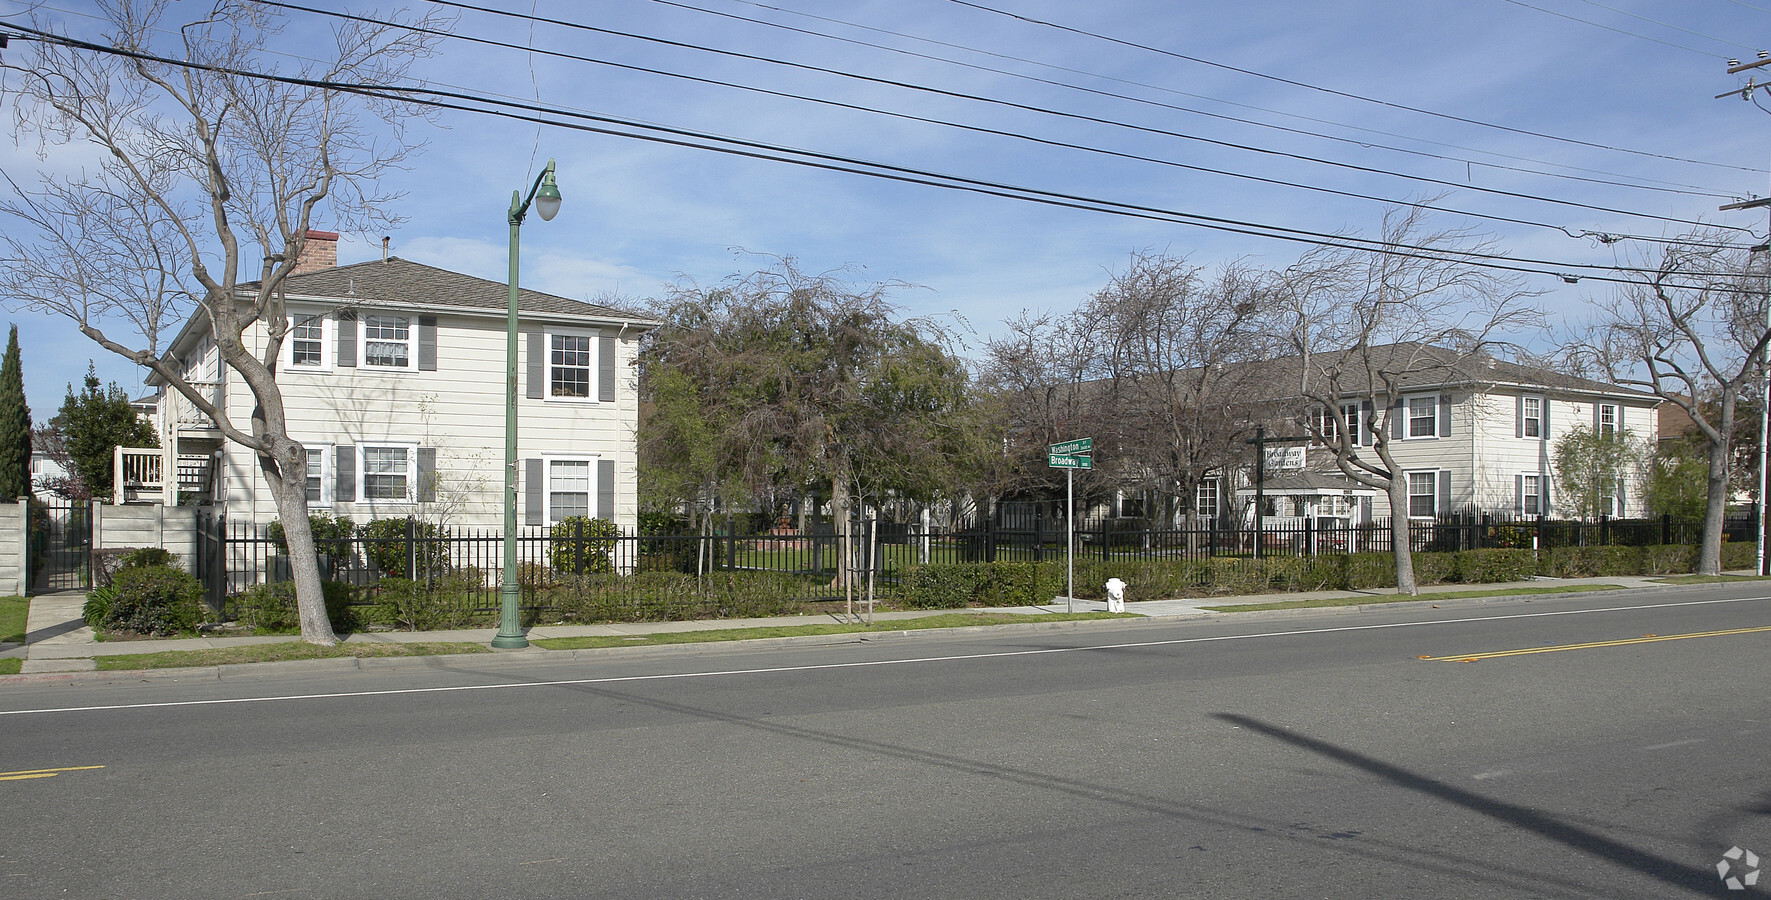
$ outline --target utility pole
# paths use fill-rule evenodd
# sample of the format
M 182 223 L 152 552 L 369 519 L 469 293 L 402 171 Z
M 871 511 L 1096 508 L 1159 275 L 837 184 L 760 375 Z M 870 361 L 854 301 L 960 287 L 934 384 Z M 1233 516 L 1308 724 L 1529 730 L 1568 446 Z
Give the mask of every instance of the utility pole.
M 1771 364 L 1771 349 L 1762 349 L 1760 358 L 1762 384 L 1759 441 L 1755 574 L 1767 575 L 1767 509 L 1768 464 L 1771 460 L 1768 443 L 1771 438 Z M 1729 75 L 1771 65 L 1771 52 L 1759 51 L 1757 60 L 1743 64 L 1731 59 L 1727 71 Z M 1771 197 L 1723 205 L 1718 210 L 1729 211 L 1757 208 L 1771 208 Z M 1718 95 L 1717 99 L 1738 95 L 1744 100 L 1751 100 L 1753 91 L 1762 86 L 1750 75 L 1747 84 L 1737 90 Z M 1765 304 L 1767 330 L 1771 330 L 1771 263 L 1768 264 Z M 1771 232 L 1766 241 L 1751 248 L 1752 253 L 1771 252 Z

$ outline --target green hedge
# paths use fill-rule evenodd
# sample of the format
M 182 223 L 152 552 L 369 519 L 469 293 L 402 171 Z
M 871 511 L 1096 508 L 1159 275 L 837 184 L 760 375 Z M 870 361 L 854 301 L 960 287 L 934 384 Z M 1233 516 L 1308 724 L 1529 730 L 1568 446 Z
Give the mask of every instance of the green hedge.
M 294 582 L 256 585 L 229 599 L 229 611 L 232 618 L 240 624 L 264 634 L 285 634 L 300 633 L 300 622 Z M 332 581 L 322 581 L 323 595 L 328 618 L 334 631 L 342 633 L 358 630 L 363 625 L 354 607 L 355 591 L 349 584 Z
M 1115 576 L 1127 582 L 1126 598 L 1135 601 L 1190 596 L 1390 588 L 1396 585 L 1394 556 L 1386 551 L 1309 557 L 1217 557 L 1187 560 L 1075 560 L 1075 596 L 1081 599 L 1103 599 L 1106 580 Z M 1418 552 L 1411 554 L 1417 585 L 1456 583 L 1486 584 L 1522 581 L 1538 575 L 1571 577 L 1691 572 L 1696 556 L 1695 546 L 1556 547 L 1545 551 L 1493 548 L 1456 552 Z M 1065 593 L 1065 564 L 1062 560 L 1033 563 L 1010 562 L 933 564 L 908 567 L 899 584 L 900 601 L 910 608 L 961 608 L 969 606 L 1014 606 L 1047 604 Z M 1723 568 L 1751 567 L 1754 548 L 1751 544 L 1724 543 Z

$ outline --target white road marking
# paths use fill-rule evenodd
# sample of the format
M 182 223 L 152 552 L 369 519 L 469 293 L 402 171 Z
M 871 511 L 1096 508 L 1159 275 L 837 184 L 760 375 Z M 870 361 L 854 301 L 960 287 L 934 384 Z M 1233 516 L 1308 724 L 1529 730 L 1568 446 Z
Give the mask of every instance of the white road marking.
M 869 661 L 577 679 L 253 697 L 14 710 L 0 710 L 0 717 L 56 713 L 111 711 L 367 697 L 627 683 L 877 667 L 926 663 L 937 663 L 1170 646 L 1279 637 L 1303 636 L 1522 619 L 1553 617 L 1771 600 L 1770 596 L 1510 614 L 1425 621 L 1360 625 L 1123 643 L 1082 647 L 1051 648 Z
M 1660 744 L 1643 747 L 1640 749 L 1645 752 L 1651 751 L 1655 751 L 1696 744 L 1705 742 L 1705 739 L 1699 738 L 1681 740 Z

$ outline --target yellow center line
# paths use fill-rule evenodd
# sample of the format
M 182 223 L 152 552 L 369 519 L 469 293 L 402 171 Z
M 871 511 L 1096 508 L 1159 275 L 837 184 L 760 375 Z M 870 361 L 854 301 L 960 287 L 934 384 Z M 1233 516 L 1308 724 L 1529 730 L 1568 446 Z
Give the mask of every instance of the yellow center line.
M 46 769 L 24 770 L 9 772 L 0 772 L 0 781 L 17 780 L 52 777 L 61 772 L 67 772 L 100 769 L 105 767 L 102 765 L 92 765 Z
M 1570 650 L 1590 649 L 1698 638 L 1754 633 L 1771 631 L 1771 625 L 1745 628 L 1669 635 L 1648 635 L 1636 638 L 1609 641 L 1556 645 L 1479 653 L 1442 656 L 1422 656 L 1417 658 L 1428 661 L 1453 661 L 1472 662 L 1480 660 Z

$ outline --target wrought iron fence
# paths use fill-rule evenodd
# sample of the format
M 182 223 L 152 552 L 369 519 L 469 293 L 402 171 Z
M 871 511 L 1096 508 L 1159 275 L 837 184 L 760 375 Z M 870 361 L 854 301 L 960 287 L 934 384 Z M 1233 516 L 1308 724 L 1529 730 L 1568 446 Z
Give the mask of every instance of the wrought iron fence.
M 796 592 L 785 600 L 824 599 L 842 593 L 835 576 L 845 560 L 838 537 L 827 523 L 810 532 L 592 535 L 581 530 L 521 527 L 517 536 L 518 578 L 525 608 L 542 609 L 558 602 L 560 588 L 611 595 L 657 583 L 669 573 L 691 576 L 749 573 L 783 576 L 771 588 Z M 1259 529 L 1209 521 L 1196 528 L 1162 528 L 1137 517 L 1077 520 L 1075 534 L 1078 557 L 1108 559 L 1197 559 L 1226 556 L 1300 556 L 1389 551 L 1392 523 L 1386 520 L 1354 525 L 1305 518 L 1265 517 Z M 498 609 L 504 541 L 499 531 L 443 528 L 409 520 L 400 528 L 318 540 L 322 577 L 371 589 L 390 577 L 428 583 L 446 577 L 468 613 L 487 613 Z M 848 570 L 891 583 L 912 564 L 1063 560 L 1068 529 L 1062 518 L 1022 519 L 1012 529 L 987 519 L 950 528 L 873 522 L 856 523 Z M 1407 522 L 1411 548 L 1418 551 L 1696 543 L 1702 524 L 1661 519 L 1571 522 L 1464 514 Z M 199 520 L 198 569 L 212 605 L 254 585 L 288 580 L 292 572 L 283 543 L 261 526 L 212 516 Z M 1730 537 L 1751 541 L 1755 518 L 1730 519 Z

